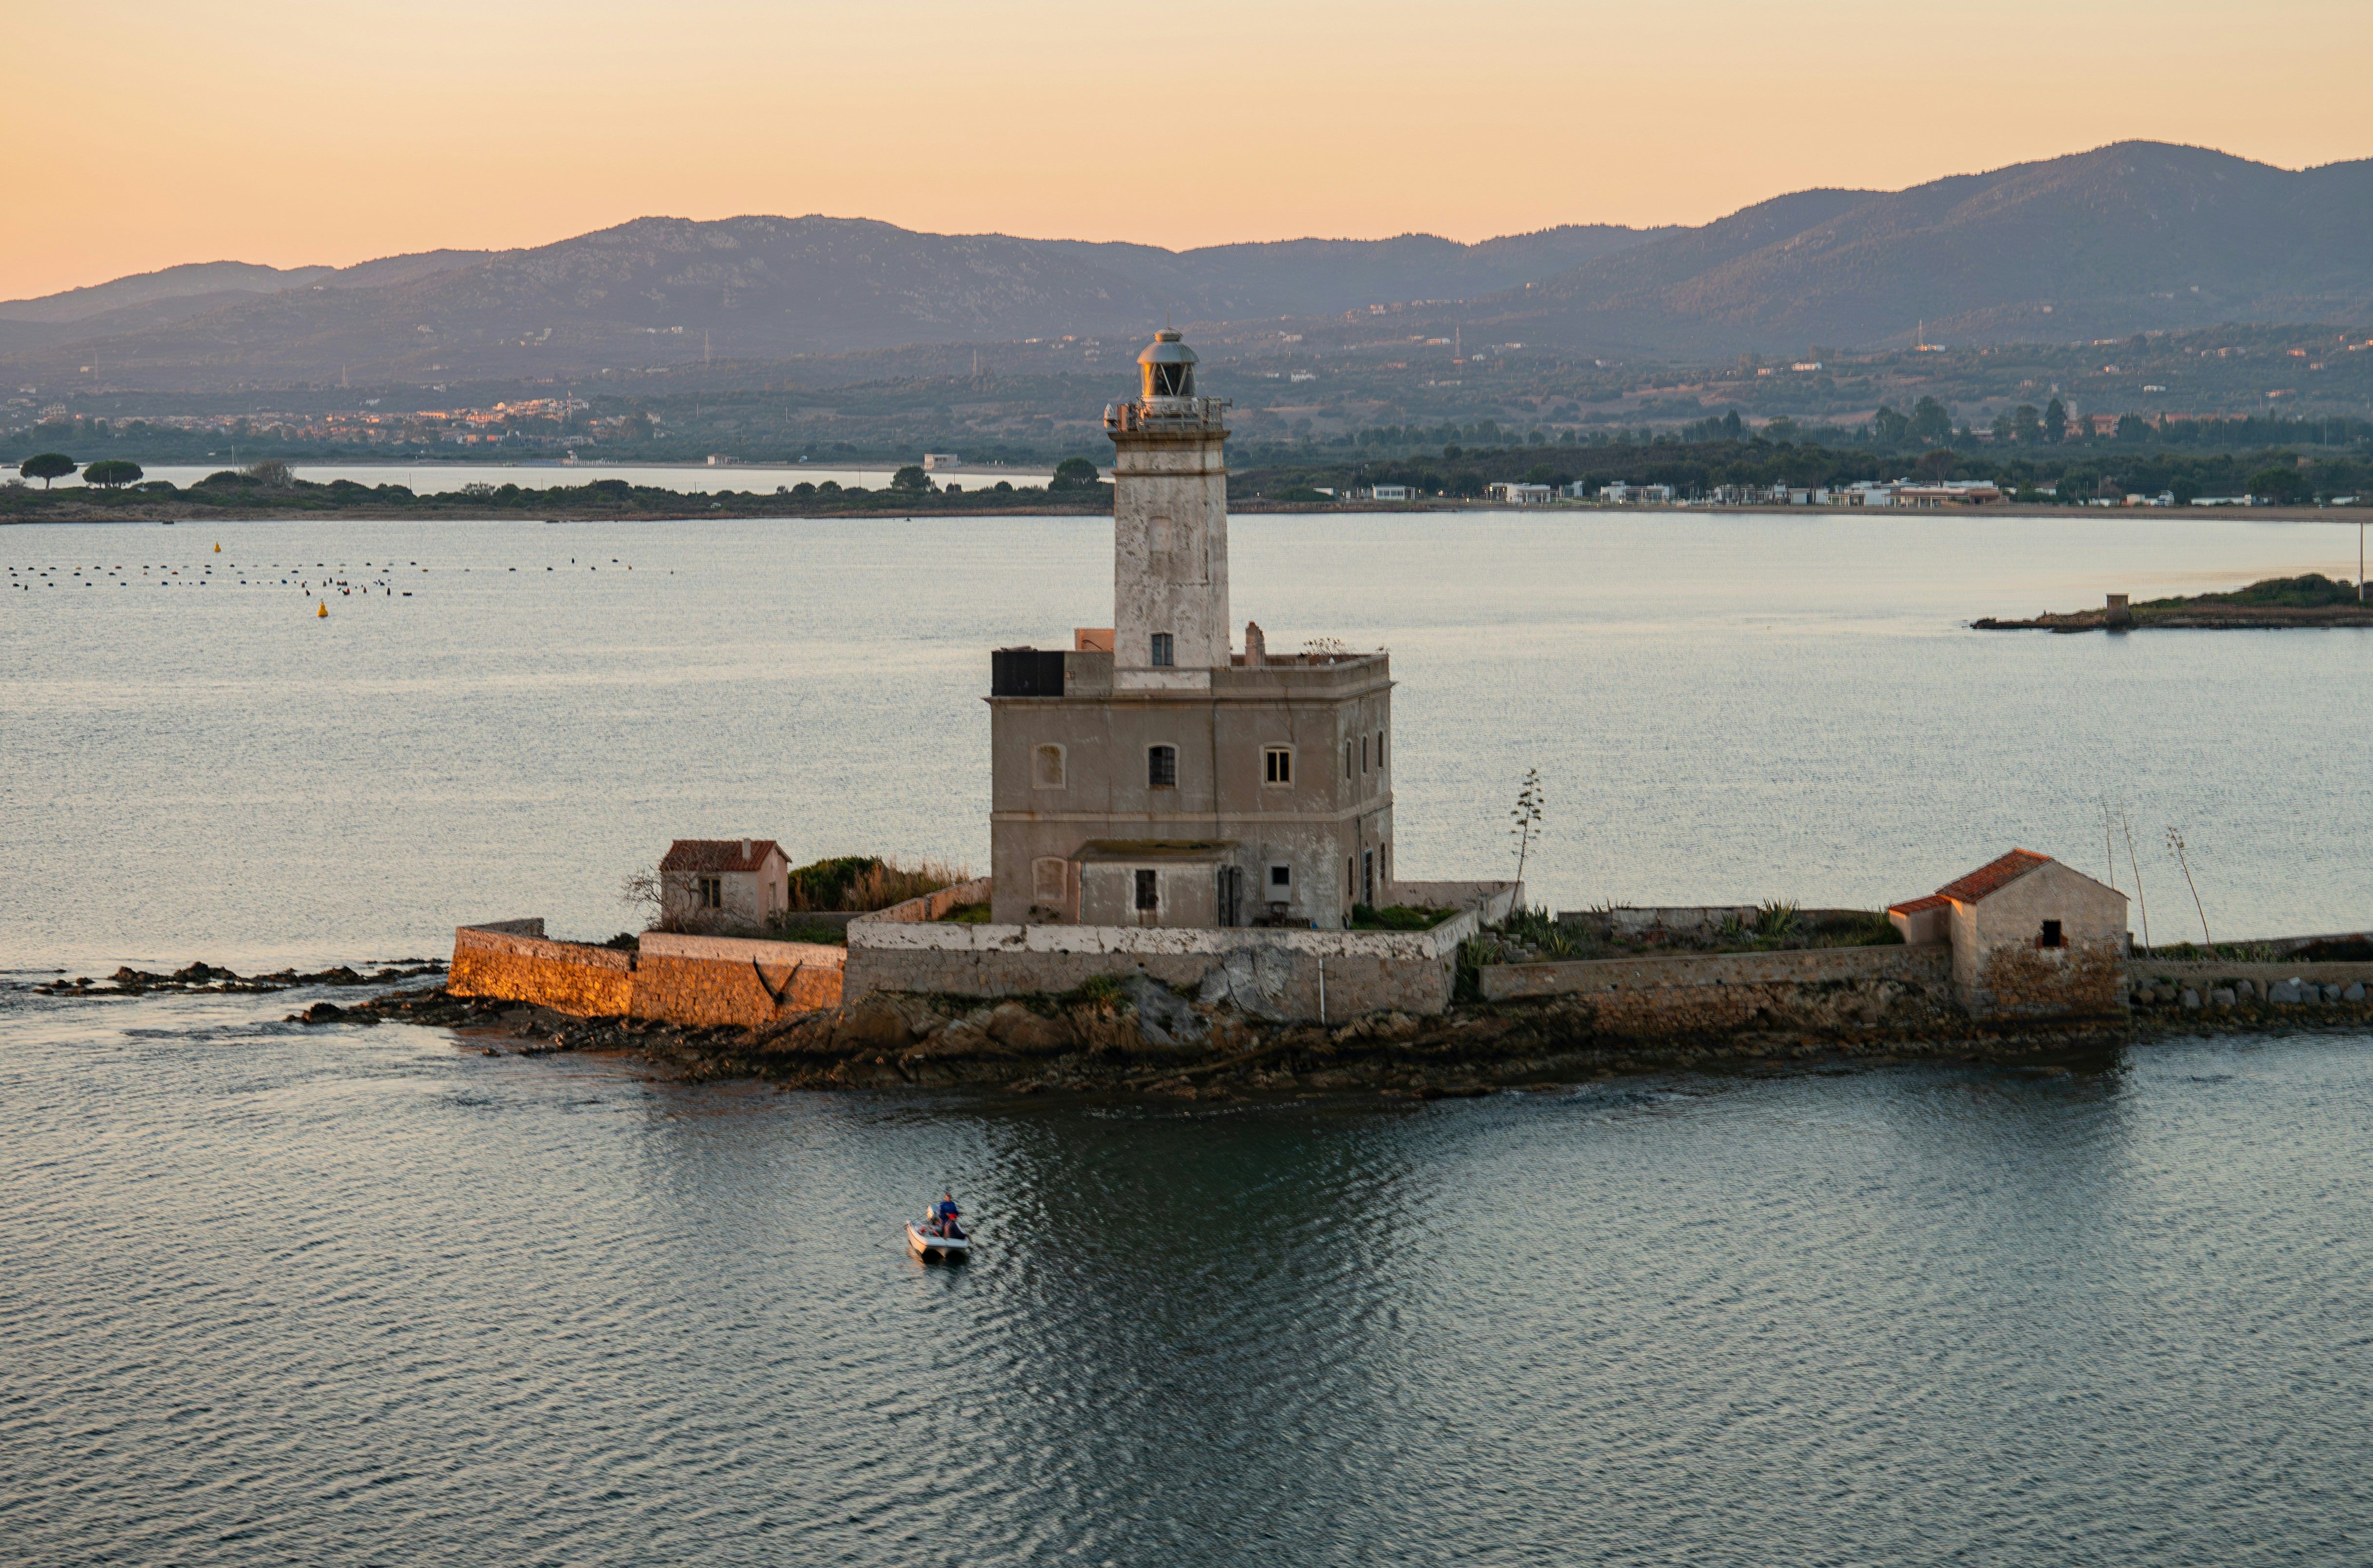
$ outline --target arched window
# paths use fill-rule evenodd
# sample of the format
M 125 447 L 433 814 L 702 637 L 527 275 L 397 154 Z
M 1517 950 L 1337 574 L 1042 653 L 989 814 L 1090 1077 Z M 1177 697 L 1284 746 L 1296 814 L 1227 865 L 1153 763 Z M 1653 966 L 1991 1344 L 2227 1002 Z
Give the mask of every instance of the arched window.
M 1058 744 L 1042 744 L 1034 749 L 1034 787 L 1040 789 L 1064 789 L 1067 781 L 1065 748 Z
M 1033 903 L 1038 907 L 1059 909 L 1067 903 L 1069 885 L 1069 864 L 1064 859 L 1058 857 L 1042 857 L 1033 860 Z
M 1156 789 L 1175 788 L 1177 783 L 1177 752 L 1174 745 L 1155 745 L 1148 749 L 1148 774 L 1149 787 Z

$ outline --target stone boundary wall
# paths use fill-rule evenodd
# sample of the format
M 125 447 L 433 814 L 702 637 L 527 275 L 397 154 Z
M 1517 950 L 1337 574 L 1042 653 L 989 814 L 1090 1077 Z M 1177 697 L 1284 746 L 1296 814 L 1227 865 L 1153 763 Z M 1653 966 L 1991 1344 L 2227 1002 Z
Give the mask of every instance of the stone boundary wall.
M 987 997 L 1065 993 L 1097 977 L 1142 973 L 1175 988 L 1194 987 L 1207 1002 L 1232 1001 L 1249 1016 L 1273 1020 L 1339 1022 L 1361 1013 L 1391 1010 L 1436 1015 L 1449 1007 L 1457 946 L 1480 929 L 1479 910 L 1471 908 L 1424 932 L 1389 932 L 1252 928 L 1194 929 L 1035 925 L 967 925 L 904 917 L 851 923 L 845 995 L 851 1000 L 877 990 Z M 1511 884 L 1398 884 L 1494 889 L 1479 898 L 1486 905 L 1516 893 Z M 977 902 L 986 880 L 947 907 Z
M 830 945 L 657 932 L 645 933 L 636 966 L 632 1010 L 636 1017 L 700 1027 L 727 1026 L 758 1027 L 795 1013 L 838 1006 L 842 997 L 846 951 Z
M 634 955 L 618 950 L 587 944 L 554 942 L 542 939 L 543 921 L 539 919 L 457 929 L 446 988 L 450 994 L 521 1001 L 579 1016 L 624 1016 L 632 1009 L 635 989 Z M 532 927 L 537 935 L 516 934 Z
M 1521 904 L 1524 889 L 1522 883 L 1441 881 L 1432 882 L 1395 881 L 1387 885 L 1388 902 L 1414 907 L 1464 909 L 1477 912 L 1485 925 L 1503 920 L 1511 909 Z
M 1757 1028 L 1851 1029 L 1919 1026 L 1958 1015 L 1947 947 L 1886 946 L 1485 965 L 1480 972 L 1481 990 L 1487 1001 L 1579 997 L 1590 1006 L 1594 1028 L 1617 1036 L 1653 1037 L 1730 1033 Z
M 2373 987 L 2373 963 L 2355 961 L 2308 963 L 2249 963 L 2205 961 L 2164 962 L 2144 958 L 2130 958 L 2127 966 L 2130 979 L 2137 984 L 2162 978 L 2183 985 L 2249 979 L 2262 989 L 2284 981 L 2303 980 L 2324 984 L 2365 983 Z
M 1658 929 L 1676 931 L 1714 930 L 1729 919 L 1751 925 L 1762 914 L 1759 905 L 1615 907 L 1603 911 L 1612 930 L 1630 936 Z M 1871 915 L 1877 911 L 1815 908 L 1798 910 L 1799 919 L 1806 921 Z M 1560 923 L 1586 924 L 1597 920 L 1602 911 L 1571 910 L 1558 912 L 1556 918 Z
M 961 883 L 879 910 L 854 917 L 848 923 L 852 935 L 856 927 L 878 923 L 908 924 L 941 920 L 953 909 L 989 900 L 993 879 L 983 877 Z
M 638 954 L 587 944 L 554 942 L 513 932 L 543 927 L 538 920 L 505 922 L 506 930 L 482 926 L 457 929 L 447 989 L 452 994 L 516 1001 L 582 1017 L 636 1017 L 690 1026 L 761 1026 L 798 1013 L 835 1007 L 841 1001 L 846 953 L 837 946 L 654 932 L 644 933 Z

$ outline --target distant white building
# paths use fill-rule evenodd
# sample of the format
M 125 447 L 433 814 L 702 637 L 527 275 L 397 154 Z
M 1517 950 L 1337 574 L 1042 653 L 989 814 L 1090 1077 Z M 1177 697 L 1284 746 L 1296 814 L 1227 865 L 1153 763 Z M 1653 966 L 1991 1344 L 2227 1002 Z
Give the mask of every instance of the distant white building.
M 1666 485 L 1634 485 L 1625 482 L 1609 482 L 1602 486 L 1599 493 L 1601 499 L 1611 504 L 1669 504 L 1675 499 L 1673 487 Z
M 964 465 L 958 453 L 933 453 L 928 452 L 923 454 L 922 466 L 927 473 L 940 473 L 956 471 Z
M 1407 485 L 1379 484 L 1373 486 L 1370 493 L 1372 499 L 1378 501 L 1406 502 L 1411 498 L 1411 488 Z
M 1554 493 L 1549 485 L 1504 481 L 1491 483 L 1487 489 L 1487 497 L 1492 500 L 1516 506 L 1546 504 L 1552 498 Z

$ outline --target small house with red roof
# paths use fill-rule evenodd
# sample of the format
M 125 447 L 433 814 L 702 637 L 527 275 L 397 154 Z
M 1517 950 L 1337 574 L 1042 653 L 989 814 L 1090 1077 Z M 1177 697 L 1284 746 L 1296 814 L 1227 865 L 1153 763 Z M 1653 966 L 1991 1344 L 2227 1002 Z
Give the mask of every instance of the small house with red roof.
M 675 839 L 660 861 L 661 927 L 675 930 L 709 931 L 762 928 L 788 908 L 788 859 L 775 840 L 744 838 L 736 840 Z
M 2124 961 L 2128 943 L 2126 895 L 2045 855 L 2015 849 L 1923 897 L 1888 907 L 1887 913 L 1910 946 L 1950 944 L 1954 987 L 1964 1008 L 1977 1016 L 2093 1016 L 2118 1012 L 2125 1007 Z

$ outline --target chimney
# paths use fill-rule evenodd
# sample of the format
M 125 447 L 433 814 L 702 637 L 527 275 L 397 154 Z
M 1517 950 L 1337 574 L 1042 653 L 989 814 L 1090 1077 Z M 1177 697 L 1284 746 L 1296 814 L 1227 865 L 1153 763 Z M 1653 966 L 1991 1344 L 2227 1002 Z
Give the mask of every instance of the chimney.
M 746 864 L 752 858 L 754 848 L 754 841 L 745 837 L 741 842 L 741 860 Z
M 1262 630 L 1256 622 L 1248 621 L 1245 626 L 1245 662 L 1247 666 L 1259 666 L 1265 664 L 1266 655 L 1265 637 Z

